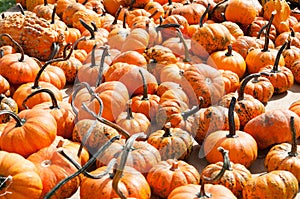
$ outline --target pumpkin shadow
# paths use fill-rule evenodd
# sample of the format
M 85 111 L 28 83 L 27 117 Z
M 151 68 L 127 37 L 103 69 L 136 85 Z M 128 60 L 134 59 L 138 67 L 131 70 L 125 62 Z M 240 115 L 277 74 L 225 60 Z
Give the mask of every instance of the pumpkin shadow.
M 288 92 L 283 92 L 285 93 L 277 94 L 273 95 L 271 99 L 268 101 L 274 101 L 284 98 L 286 95 L 287 97 Z

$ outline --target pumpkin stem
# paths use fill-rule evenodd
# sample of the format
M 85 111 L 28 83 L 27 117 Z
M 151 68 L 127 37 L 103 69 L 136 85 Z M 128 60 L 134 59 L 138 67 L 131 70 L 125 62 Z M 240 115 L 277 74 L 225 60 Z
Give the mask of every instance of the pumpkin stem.
M 52 12 L 51 19 L 50 25 L 51 24 L 55 24 L 55 19 L 57 7 L 57 5 L 55 4 Z
M 34 86 L 33 84 L 32 89 L 36 89 L 39 88 L 39 80 L 43 71 L 47 68 L 46 67 L 52 63 L 61 61 L 65 61 L 69 59 L 73 52 L 73 48 L 72 45 L 68 44 L 67 44 L 64 50 L 64 54 L 66 54 L 66 52 L 70 47 L 70 51 L 69 54 L 65 56 L 62 58 L 53 59 L 46 62 L 45 63 L 40 69 L 34 81 Z
M 2 20 L 3 19 L 5 18 L 5 14 L 3 12 L 1 15 Z
M 174 161 L 176 162 L 173 162 L 171 167 L 170 170 L 173 171 L 177 170 L 179 166 L 178 163 L 178 161 Z
M 180 38 L 180 40 L 182 43 L 184 47 L 185 53 L 183 61 L 185 62 L 189 62 L 191 61 L 188 47 L 185 41 L 182 33 L 180 29 L 178 28 L 176 28 L 178 37 Z
M 232 51 L 232 45 L 230 45 L 232 44 L 228 45 L 228 49 L 225 55 L 225 56 L 230 57 L 228 56 L 233 56 Z
M 6 189 L 4 190 L 6 191 L 0 191 L 4 193 L 0 194 L 0 197 L 2 197 L 6 195 L 7 194 L 11 194 L 11 192 L 7 191 L 7 190 L 11 184 L 12 182 L 13 177 L 10 175 L 6 177 L 0 176 L 0 190 Z
M 114 157 L 107 165 L 107 167 L 104 172 L 96 175 L 90 173 L 85 170 L 82 172 L 84 175 L 85 176 L 92 179 L 100 179 L 106 175 L 110 173 L 108 172 L 113 168 L 116 163 L 117 160 Z M 64 150 L 58 150 L 59 153 L 69 161 L 70 161 L 70 163 L 74 165 L 77 169 L 81 169 L 82 168 L 80 164 L 68 155 L 66 154 Z
M 218 2 L 213 8 L 209 14 L 209 18 L 211 18 L 211 17 L 220 5 L 228 1 L 229 0 L 225 0 Z
M 0 34 L 0 38 L 4 36 L 4 37 L 8 37 L 14 45 L 16 45 L 21 55 L 21 58 L 17 61 L 22 62 L 23 62 L 25 58 L 25 54 L 23 49 L 21 45 L 11 37 L 12 36 L 6 33 L 2 33 L 4 34 Z
M 204 98 L 200 96 L 199 99 L 200 102 L 198 106 L 194 106 L 189 110 L 181 113 L 182 116 L 184 120 L 187 120 L 188 117 L 194 114 L 200 110 L 201 109 L 204 102 Z
M 58 104 L 58 102 L 54 94 L 51 90 L 46 88 L 44 88 L 36 90 L 31 93 L 23 100 L 22 105 L 25 109 L 29 109 L 27 105 L 26 104 L 26 103 L 29 99 L 35 95 L 36 95 L 40 93 L 46 93 L 50 96 L 52 103 L 52 105 L 48 108 L 51 109 L 60 109 L 60 108 Z
M 23 6 L 19 3 L 16 4 L 18 9 L 20 10 L 21 14 L 25 16 L 25 12 Z
M 171 126 L 172 126 L 170 122 L 167 122 L 164 126 L 163 130 L 166 132 L 163 134 L 163 137 L 171 137 L 172 136 L 171 131 Z
M 209 12 L 210 6 L 211 6 L 209 2 L 208 4 L 205 11 L 202 15 L 200 19 L 199 26 L 201 29 L 203 26 L 204 20 L 206 16 Z
M 263 25 L 258 32 L 258 34 L 256 38 L 256 39 L 260 39 L 261 35 L 266 28 L 267 28 L 268 24 L 268 23 L 264 25 Z
M 269 47 L 269 34 L 272 23 L 273 20 L 276 13 L 276 11 L 273 11 L 267 26 L 266 29 L 265 41 L 263 50 L 261 51 L 263 52 L 267 52 Z
M 148 86 L 144 75 L 141 69 L 139 69 L 139 72 L 142 78 L 143 88 L 143 96 L 141 100 L 149 100 L 148 95 Z
M 242 81 L 240 86 L 238 90 L 238 99 L 236 100 L 240 101 L 244 99 L 244 91 L 246 86 L 249 81 L 255 77 L 257 77 L 261 76 L 262 73 L 254 73 L 252 74 L 251 74 L 245 77 Z
M 118 20 L 118 18 L 123 7 L 121 4 L 120 6 L 117 10 L 115 14 L 115 17 L 113 23 L 112 21 L 112 25 L 116 25 Z
M 98 87 L 102 82 L 102 80 L 104 68 L 105 57 L 109 55 L 108 51 L 109 45 L 108 47 L 107 45 L 103 47 L 103 50 L 100 62 L 99 71 L 96 83 L 96 87 Z
M 125 30 L 127 28 L 126 25 L 127 15 L 127 11 L 124 12 L 123 21 L 123 26 L 122 26 Z
M 291 49 L 291 35 L 289 35 L 287 40 L 287 44 L 286 49 Z
M 276 73 L 280 72 L 279 69 L 279 63 L 281 56 L 281 55 L 285 48 L 287 44 L 287 40 L 280 48 L 277 53 L 275 60 L 274 65 L 271 71 L 271 73 Z
M 4 50 L 2 49 L 0 49 L 0 57 L 1 59 L 4 55 Z
M 79 169 L 73 174 L 64 179 L 54 186 L 44 197 L 44 199 L 50 199 L 52 195 L 56 194 L 55 193 L 58 189 L 69 181 L 76 177 L 82 173 L 83 173 L 96 161 L 97 157 L 101 155 L 115 140 L 120 139 L 120 137 L 119 135 L 112 138 L 102 146 L 101 147 L 89 160 L 86 164 Z M 104 171 L 103 176 L 107 174 L 106 173 L 108 172 Z M 59 152 L 63 150 L 58 151 Z
M 174 24 L 170 23 L 168 24 L 160 24 L 160 25 L 156 27 L 156 31 L 160 31 L 162 29 L 167 28 L 171 28 L 171 27 L 175 28 L 179 28 L 182 26 L 179 24 Z
M 1 110 L 0 113 L 0 115 L 2 115 L 6 114 L 12 117 L 16 122 L 15 128 L 16 127 L 20 127 L 24 125 L 26 121 L 25 120 L 25 119 L 20 118 L 17 114 L 12 111 L 8 110 Z
M 95 50 L 97 46 L 97 44 L 95 44 L 92 49 L 91 54 L 91 63 L 90 68 L 92 68 L 96 66 L 95 51 Z
M 223 165 L 220 171 L 216 176 L 212 178 L 208 177 L 202 175 L 201 177 L 207 182 L 210 183 L 220 180 L 223 176 L 226 171 L 227 170 L 232 171 L 232 169 L 229 156 L 229 151 L 224 149 L 223 147 L 218 147 L 217 150 L 222 154 L 223 158 Z
M 133 10 L 133 6 L 136 1 L 137 0 L 131 0 L 130 3 L 128 10 L 130 11 Z
M 77 153 L 77 157 L 80 157 L 84 146 L 87 142 L 88 139 L 92 133 L 95 128 L 98 121 L 94 121 L 94 122 L 89 128 L 86 132 L 84 136 L 83 137 L 81 142 Z
M 158 12 L 158 10 L 155 10 L 149 17 L 149 19 L 153 18 Z
M 46 0 L 44 0 L 44 6 L 47 6 L 48 5 L 48 1 Z
M 229 130 L 229 134 L 226 135 L 227 138 L 232 138 L 237 137 L 236 132 L 236 128 L 234 118 L 234 111 L 236 102 L 236 98 L 234 97 L 232 97 L 228 110 L 228 116 Z
M 86 36 L 82 36 L 84 37 L 81 37 L 74 42 L 73 45 L 73 49 L 77 49 L 78 43 L 82 41 L 86 41 L 87 40 Z
M 95 40 L 95 34 L 94 29 L 87 24 L 84 20 L 80 18 L 79 20 L 81 24 L 85 29 L 89 31 L 90 35 L 91 35 L 90 40 Z
M 169 6 L 173 4 L 173 1 L 172 0 L 168 0 L 168 4 Z
M 296 157 L 298 155 L 297 150 L 297 140 L 295 127 L 294 122 L 294 116 L 291 116 L 290 121 L 290 127 L 292 135 L 291 151 L 288 153 L 290 157 Z
M 223 21 L 227 21 L 225 15 L 224 11 L 223 13 L 222 11 L 221 16 L 223 20 Z
M 291 36 L 291 37 L 295 37 L 295 32 L 293 28 L 291 27 L 290 26 Z
M 126 105 L 127 105 L 127 115 L 126 119 L 129 120 L 134 119 L 132 111 L 132 100 L 131 99 L 129 100 L 128 101 Z
M 200 189 L 200 193 L 196 194 L 197 197 L 201 199 L 211 198 L 212 196 L 212 194 L 210 193 L 206 193 L 205 189 L 204 185 L 205 187 L 205 183 L 203 179 L 201 177 L 200 182 L 200 186 L 201 184 Z
M 142 139 L 146 138 L 146 134 L 142 133 L 138 133 L 133 135 L 127 140 L 121 155 L 120 163 L 114 173 L 112 184 L 112 186 L 115 192 L 119 195 L 121 199 L 126 199 L 126 196 L 119 190 L 118 185 L 119 182 L 123 174 L 123 173 L 128 156 L 129 153 L 132 149 L 132 147 L 134 143 L 137 138 L 142 138 Z
M 111 122 L 100 116 L 95 114 L 94 112 L 89 109 L 85 103 L 82 103 L 82 106 L 83 110 L 87 111 L 89 114 L 99 121 L 115 129 L 119 132 L 124 136 L 126 140 L 130 137 L 130 135 L 126 130 L 122 128 L 118 125 L 112 122 Z M 100 107 L 103 107 L 103 103 L 101 99 L 101 98 L 96 95 L 95 96 L 96 100 L 100 103 Z
M 58 44 L 55 42 L 53 44 L 52 42 L 51 49 L 51 53 L 48 59 L 49 60 L 55 59 L 54 58 L 57 54 L 60 48 Z

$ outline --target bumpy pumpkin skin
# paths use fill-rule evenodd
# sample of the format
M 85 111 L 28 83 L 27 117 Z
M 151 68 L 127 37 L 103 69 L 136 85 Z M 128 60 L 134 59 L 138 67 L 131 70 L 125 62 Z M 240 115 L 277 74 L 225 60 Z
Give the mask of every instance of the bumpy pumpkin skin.
M 150 187 L 145 178 L 142 174 L 135 169 L 131 167 L 125 166 L 123 173 L 118 186 L 121 192 L 128 198 L 132 197 L 139 199 L 150 199 L 151 193 Z M 86 177 L 83 178 L 80 188 L 80 198 L 83 199 L 99 198 L 104 199 L 118 198 L 119 197 L 116 193 L 112 188 L 112 175 L 110 174 L 114 171 L 109 171 L 111 172 L 100 179 L 93 179 Z M 104 172 L 107 167 L 103 166 L 91 172 L 91 174 L 99 174 Z
M 255 177 L 247 183 L 243 190 L 243 198 L 246 199 L 255 199 L 258 197 L 261 199 L 294 199 L 298 192 L 298 182 L 296 178 L 291 172 L 283 170 L 277 170 Z
M 223 185 L 231 190 L 233 194 L 239 198 L 241 198 L 242 194 L 242 191 L 247 182 L 252 179 L 252 175 L 251 173 L 244 165 L 240 164 L 235 164 L 231 162 L 230 161 L 231 169 L 232 170 L 226 170 L 222 177 L 218 180 L 212 183 L 213 184 L 218 184 Z M 203 169 L 201 175 L 208 177 L 212 177 L 213 178 L 219 173 L 223 166 L 223 162 L 218 162 L 214 164 L 210 164 Z
M 257 143 L 259 149 L 264 149 L 276 144 L 285 142 L 289 142 L 292 138 L 290 131 L 290 126 L 289 124 L 291 116 L 294 116 L 296 134 L 296 138 L 300 136 L 300 120 L 299 116 L 295 113 L 289 110 L 271 110 L 273 111 L 268 111 L 254 118 L 248 122 L 244 128 L 244 131 L 248 133 L 253 136 Z
M 266 157 L 264 163 L 269 172 L 275 170 L 287 170 L 294 174 L 294 175 L 297 179 L 299 183 L 300 181 L 300 167 L 298 166 L 300 162 L 300 146 L 297 146 L 296 153 L 298 154 L 295 156 L 290 156 L 289 153 L 291 150 L 291 144 L 287 143 L 283 143 L 274 146 L 271 148 Z
M 8 199 L 28 199 L 39 198 L 42 192 L 43 187 L 41 179 L 37 173 L 37 169 L 34 164 L 20 155 L 13 153 L 9 153 L 4 151 L 0 151 L 0 177 L 6 177 L 10 175 L 12 176 L 12 182 L 10 183 L 8 182 L 4 188 L 0 188 L 0 192 L 1 198 Z
M 163 198 L 167 198 L 171 191 L 175 189 L 176 187 L 188 184 L 199 184 L 200 180 L 200 175 L 198 171 L 191 165 L 183 161 L 179 161 L 172 159 L 168 159 L 168 160 L 160 162 L 151 169 L 147 175 L 147 180 L 154 194 Z

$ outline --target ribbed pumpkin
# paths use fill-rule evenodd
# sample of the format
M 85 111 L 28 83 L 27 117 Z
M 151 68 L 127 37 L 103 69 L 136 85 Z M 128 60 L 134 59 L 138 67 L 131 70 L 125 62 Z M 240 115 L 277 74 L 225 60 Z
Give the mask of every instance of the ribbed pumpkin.
M 15 101 L 11 98 L 10 97 L 6 97 L 4 94 L 0 94 L 0 111 L 3 110 L 9 110 L 17 114 L 18 112 L 18 106 Z M 5 115 L 0 115 L 0 122 L 1 124 L 4 123 L 8 122 L 10 119 L 9 115 L 7 115 L 3 114 Z
M 275 170 L 285 170 L 289 171 L 294 174 L 294 175 L 297 179 L 299 183 L 300 181 L 300 169 L 299 164 L 300 158 L 300 146 L 297 145 L 297 140 L 295 128 L 294 123 L 294 117 L 292 116 L 290 120 L 290 130 L 292 135 L 292 139 L 290 143 L 284 143 L 273 146 L 267 154 L 264 163 L 265 166 L 269 172 Z
M 248 181 L 243 190 L 243 198 L 246 199 L 254 199 L 258 197 L 261 198 L 269 199 L 278 197 L 282 199 L 294 199 L 298 192 L 298 182 L 296 178 L 291 172 L 283 170 L 275 170 L 255 177 Z
M 15 153 L 11 153 L 4 151 L 0 151 L 0 194 L 2 198 L 26 199 L 39 198 L 42 192 L 43 186 L 41 179 L 37 172 L 37 169 L 34 164 L 20 155 Z
M 188 184 L 198 184 L 200 181 L 200 175 L 196 168 L 184 161 L 172 159 L 167 159 L 169 160 L 162 161 L 155 165 L 151 169 L 147 175 L 147 180 L 152 190 L 155 195 L 160 197 L 167 198 L 171 191 L 177 187 L 182 186 Z
M 9 114 L 13 118 L 8 122 L 1 135 L 0 140 L 0 148 L 5 151 L 17 153 L 25 157 L 27 157 L 31 154 L 38 151 L 42 148 L 49 146 L 54 141 L 57 134 L 57 125 L 56 121 L 52 115 L 48 111 L 36 109 L 37 110 L 24 110 L 16 114 L 10 111 L 4 111 L 0 112 L 2 114 Z M 38 140 L 38 142 L 33 142 L 33 140 Z
M 147 142 L 159 150 L 162 160 L 172 159 L 176 159 L 185 160 L 189 157 L 192 151 L 193 145 L 193 141 L 192 137 L 188 132 L 183 130 L 179 128 L 173 128 L 171 127 L 171 123 L 166 123 L 163 129 L 162 130 L 158 130 L 150 134 L 147 140 Z
M 242 191 L 247 182 L 252 179 L 252 175 L 251 173 L 244 165 L 240 164 L 235 164 L 230 161 L 229 154 L 228 150 L 225 150 L 225 149 L 221 147 L 217 150 L 222 154 L 223 158 L 223 161 L 218 162 L 214 164 L 210 164 L 208 165 L 202 170 L 201 175 L 206 177 L 207 178 L 218 178 L 213 182 L 211 183 L 216 184 L 218 184 L 223 185 L 231 190 L 234 195 L 238 198 L 241 198 L 242 194 Z M 224 175 L 221 176 L 220 173 Z
M 220 146 L 229 151 L 229 155 L 232 162 L 236 163 L 240 163 L 246 167 L 248 167 L 257 159 L 258 149 L 257 144 L 255 140 L 252 136 L 247 133 L 243 131 L 235 131 L 235 125 L 233 115 L 234 106 L 236 101 L 237 100 L 233 97 L 230 103 L 229 112 L 229 131 L 224 130 L 220 130 L 210 133 L 206 138 L 203 143 L 205 157 L 209 163 L 214 163 L 222 161 L 222 155 L 217 151 Z

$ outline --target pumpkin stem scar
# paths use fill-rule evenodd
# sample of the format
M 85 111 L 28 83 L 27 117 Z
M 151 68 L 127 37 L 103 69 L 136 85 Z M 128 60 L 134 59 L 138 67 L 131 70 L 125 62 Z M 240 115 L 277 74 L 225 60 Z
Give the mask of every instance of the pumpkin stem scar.
M 5 189 L 4 193 L 0 194 L 0 197 L 5 196 L 7 194 L 12 194 L 11 192 L 7 191 L 7 190 L 12 183 L 12 175 L 11 177 L 10 175 L 6 177 L 0 176 L 0 191 L 4 189 Z

